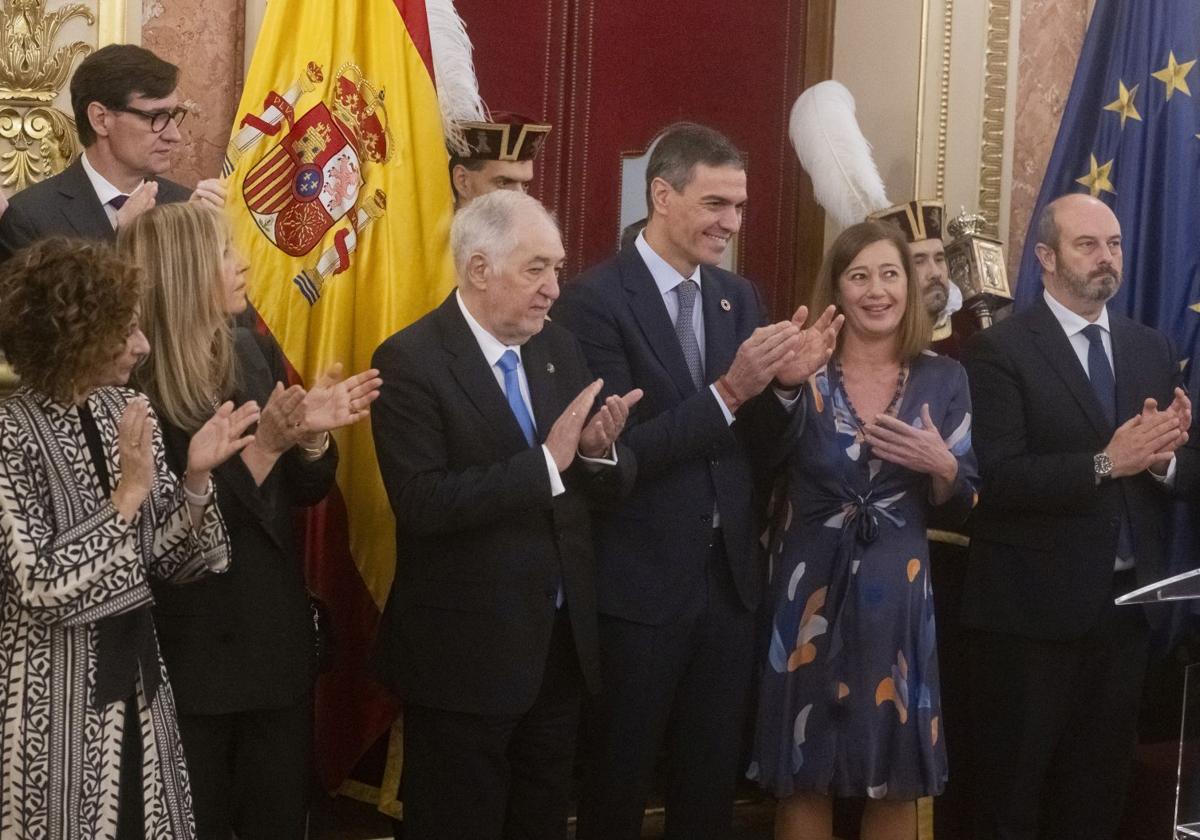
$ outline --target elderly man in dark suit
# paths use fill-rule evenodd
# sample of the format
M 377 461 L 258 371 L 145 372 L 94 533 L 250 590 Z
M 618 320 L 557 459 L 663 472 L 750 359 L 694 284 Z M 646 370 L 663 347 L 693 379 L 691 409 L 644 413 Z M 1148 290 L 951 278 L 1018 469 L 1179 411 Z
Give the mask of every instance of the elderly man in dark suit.
M 1039 223 L 1037 253 L 1043 270 L 1044 294 L 1032 307 L 971 338 L 965 356 L 975 411 L 974 444 L 982 480 L 963 598 L 963 623 L 972 629 L 973 742 L 981 758 L 976 803 L 980 839 L 1114 838 L 1129 774 L 1150 629 L 1165 617 L 1154 608 L 1114 606 L 1113 598 L 1165 575 L 1167 549 L 1162 538 L 1169 489 L 1181 492 L 1195 480 L 1194 450 L 1183 447 L 1191 420 L 1190 402 L 1177 384 L 1179 361 L 1165 336 L 1105 308 L 1121 283 L 1122 240 L 1119 222 L 1105 203 L 1080 193 L 1051 202 Z
M 569 286 L 554 316 L 578 336 L 591 365 L 611 393 L 638 386 L 646 392 L 625 438 L 640 464 L 636 487 L 623 504 L 597 517 L 602 692 L 589 717 L 593 741 L 580 809 L 579 837 L 591 840 L 637 839 L 659 752 L 667 746 L 666 836 L 680 840 L 724 840 L 729 833 L 747 693 L 754 656 L 754 611 L 761 596 L 763 565 L 755 551 L 759 528 L 753 460 L 777 453 L 791 412 L 798 411 L 801 384 L 830 357 L 839 324 L 831 306 L 809 330 L 802 330 L 808 311 L 803 306 L 791 320 L 766 326 L 758 295 L 750 281 L 716 267 L 739 225 L 746 198 L 746 173 L 739 151 L 718 131 L 687 122 L 668 128 L 658 139 L 647 168 L 648 221 L 644 231 L 614 258 L 593 268 Z
M 226 193 L 224 185 L 216 179 L 201 180 L 194 192 L 161 176 L 170 168 L 172 155 L 181 140 L 178 126 L 187 113 L 176 91 L 179 69 L 140 46 L 124 44 L 106 46 L 84 58 L 70 82 L 72 106 L 83 154 L 62 172 L 13 196 L 7 211 L 0 215 L 0 263 L 23 245 L 55 234 L 113 242 L 116 228 L 158 203 L 199 199 L 223 208 Z
M 576 339 L 545 317 L 556 297 L 564 253 L 556 223 L 539 202 L 521 192 L 497 191 L 476 199 L 457 213 L 450 233 L 459 287 L 440 307 L 383 343 L 373 357 L 384 383 L 371 417 L 380 467 L 397 525 L 397 568 L 375 650 L 380 678 L 404 700 L 404 836 L 409 839 L 565 838 L 569 787 L 581 690 L 597 688 L 596 611 L 589 505 L 593 499 L 616 499 L 631 486 L 634 455 L 615 443 L 639 391 L 608 398 L 594 415 L 591 410 L 602 383 L 592 378 Z

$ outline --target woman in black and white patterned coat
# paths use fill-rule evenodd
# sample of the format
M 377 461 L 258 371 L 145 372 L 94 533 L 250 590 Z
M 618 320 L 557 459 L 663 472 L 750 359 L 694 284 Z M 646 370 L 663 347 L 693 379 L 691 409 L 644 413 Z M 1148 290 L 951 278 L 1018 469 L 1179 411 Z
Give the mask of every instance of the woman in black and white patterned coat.
M 0 408 L 0 688 L 4 705 L 0 729 L 0 836 L 8 840 L 124 840 L 128 838 L 186 840 L 195 836 L 190 794 L 170 688 L 158 649 L 150 610 L 149 579 L 187 580 L 228 566 L 225 526 L 211 497 L 210 471 L 252 440 L 242 434 L 257 418 L 257 407 L 224 405 L 193 440 L 182 481 L 166 468 L 158 427 L 146 401 L 123 386 L 149 346 L 137 323 L 142 276 L 102 245 L 51 238 L 18 253 L 0 269 L 0 345 L 23 384 Z

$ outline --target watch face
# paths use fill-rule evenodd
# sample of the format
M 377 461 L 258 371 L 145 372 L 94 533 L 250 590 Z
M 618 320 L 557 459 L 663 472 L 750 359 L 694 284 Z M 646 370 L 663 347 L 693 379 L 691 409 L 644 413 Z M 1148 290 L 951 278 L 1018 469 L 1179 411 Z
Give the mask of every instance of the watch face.
M 1111 458 L 1105 453 L 1100 453 L 1094 456 L 1094 470 L 1097 475 L 1101 477 L 1105 477 L 1109 475 L 1114 467 Z

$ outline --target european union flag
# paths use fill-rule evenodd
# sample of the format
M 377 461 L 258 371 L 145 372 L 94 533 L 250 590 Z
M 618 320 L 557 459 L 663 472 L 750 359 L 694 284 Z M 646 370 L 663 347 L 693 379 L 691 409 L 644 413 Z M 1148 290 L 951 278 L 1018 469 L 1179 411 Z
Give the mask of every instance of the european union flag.
M 1200 5 L 1194 0 L 1097 0 L 1058 135 L 1025 244 L 1016 294 L 1018 308 L 1026 306 L 1043 292 L 1035 249 L 1037 220 L 1047 202 L 1069 192 L 1088 192 L 1111 205 L 1120 222 L 1123 236 L 1123 284 L 1109 307 L 1170 336 L 1186 369 L 1190 395 L 1195 397 L 1200 379 L 1200 362 L 1195 361 L 1200 333 L 1200 98 Z M 1173 528 L 1171 568 L 1178 571 L 1196 564 L 1194 528 Z

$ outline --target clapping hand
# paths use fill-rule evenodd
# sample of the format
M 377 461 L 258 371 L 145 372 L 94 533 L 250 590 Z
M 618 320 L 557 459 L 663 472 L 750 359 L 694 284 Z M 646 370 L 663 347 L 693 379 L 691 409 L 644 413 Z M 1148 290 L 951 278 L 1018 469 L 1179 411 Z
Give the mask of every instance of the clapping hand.
M 187 475 L 189 486 L 196 484 L 202 488 L 207 486 L 209 472 L 255 440 L 255 436 L 242 434 L 259 419 L 259 409 L 257 403 L 250 401 L 235 409 L 231 401 L 226 401 L 216 412 L 192 437 L 188 448 Z
M 382 380 L 377 369 L 369 369 L 348 378 L 342 378 L 342 364 L 336 363 L 327 369 L 308 392 L 304 400 L 305 417 L 304 424 L 305 434 L 310 437 L 355 423 L 369 416 L 369 406 L 378 397 Z
M 127 198 L 123 205 L 116 211 L 116 225 L 117 229 L 123 228 L 143 213 L 155 207 L 158 188 L 158 183 L 154 181 L 143 181 Z
M 1182 388 L 1176 387 L 1172 401 L 1165 411 L 1160 412 L 1154 399 L 1145 400 L 1140 417 L 1146 424 L 1151 425 L 1157 420 L 1169 417 L 1174 419 L 1176 427 L 1176 434 L 1157 454 L 1164 456 L 1171 455 L 1188 440 L 1192 419 L 1192 408 L 1190 400 Z M 1164 475 L 1169 467 L 1170 457 L 1156 458 L 1147 468 L 1159 475 Z
M 203 203 L 217 210 L 221 210 L 225 207 L 227 196 L 227 188 L 225 183 L 222 179 L 210 178 L 199 181 L 189 200 L 194 202 Z
M 1172 402 L 1163 413 L 1174 417 L 1177 424 L 1179 435 L 1168 448 L 1173 451 L 1188 440 L 1192 419 L 1192 404 L 1187 394 L 1181 387 L 1175 387 Z M 1146 420 L 1151 420 L 1159 413 L 1156 400 L 1147 399 L 1143 406 L 1142 415 Z
M 635 388 L 623 396 L 610 395 L 605 401 L 604 405 L 594 414 L 582 431 L 578 447 L 579 453 L 588 458 L 599 458 L 604 456 L 619 437 L 628 419 L 630 411 L 643 396 L 643 390 Z
M 866 426 L 863 431 L 866 440 L 870 445 L 873 454 L 884 460 L 942 480 L 948 485 L 953 483 L 957 476 L 958 464 L 931 418 L 927 402 L 921 408 L 922 428 L 916 428 L 893 416 L 884 414 L 877 415 L 874 423 Z
M 277 381 L 262 412 L 255 435 L 255 447 L 276 457 L 291 448 L 305 435 L 306 410 L 305 405 L 306 393 L 300 385 L 294 385 L 285 389 L 282 383 Z
M 153 420 L 150 415 L 149 403 L 143 396 L 130 401 L 123 410 L 118 427 L 118 457 L 121 476 L 112 494 L 113 505 L 126 520 L 132 519 L 152 489 L 154 478 L 153 437 Z
M 809 308 L 801 305 L 790 320 L 801 330 L 794 344 L 793 355 L 781 366 L 776 374 L 776 379 L 783 388 L 790 389 L 798 388 L 813 374 L 826 364 L 836 348 L 837 338 L 845 319 L 844 315 L 838 314 L 835 305 L 830 305 L 810 327 L 805 328 Z
M 559 416 L 552 426 L 545 440 L 545 446 L 549 450 L 559 472 L 565 471 L 573 462 L 579 446 L 586 418 L 591 407 L 603 384 L 603 379 L 597 379 L 579 393 Z
M 757 395 L 767 386 L 780 370 L 791 363 L 796 354 L 801 329 L 791 321 L 783 321 L 758 328 L 740 345 L 727 373 L 718 378 L 716 385 L 718 392 L 730 411 L 736 411 L 740 405 Z
M 1110 478 L 1118 478 L 1135 475 L 1150 468 L 1162 475 L 1173 456 L 1175 446 L 1179 438 L 1179 422 L 1174 413 L 1158 411 L 1156 401 L 1148 398 L 1144 401 L 1142 413 L 1134 416 L 1117 428 L 1103 451 L 1110 457 L 1113 465 Z

